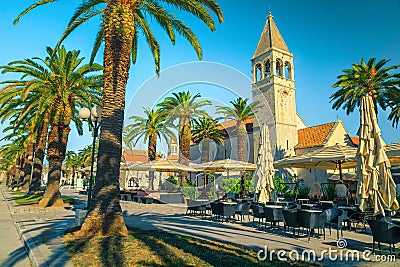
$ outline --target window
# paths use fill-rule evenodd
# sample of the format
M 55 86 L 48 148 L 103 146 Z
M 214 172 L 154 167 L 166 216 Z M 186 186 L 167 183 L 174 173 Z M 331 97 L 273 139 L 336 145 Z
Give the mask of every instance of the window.
M 292 79 L 291 70 L 291 66 L 289 62 L 285 62 L 284 73 L 284 77 L 287 79 Z
M 276 76 L 282 76 L 282 62 L 278 59 L 276 62 Z
M 264 76 L 267 77 L 265 78 L 270 77 L 271 71 L 270 61 L 268 59 L 265 63 L 264 72 Z
M 262 77 L 262 73 L 261 66 L 262 65 L 258 64 L 256 66 L 255 72 L 256 71 L 255 75 L 256 81 L 260 81 Z

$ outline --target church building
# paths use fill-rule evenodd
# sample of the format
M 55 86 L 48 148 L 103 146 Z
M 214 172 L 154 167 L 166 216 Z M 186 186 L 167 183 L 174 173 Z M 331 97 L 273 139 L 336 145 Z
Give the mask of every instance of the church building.
M 251 60 L 252 74 L 252 100 L 258 104 L 259 108 L 256 108 L 254 118 L 246 122 L 248 136 L 247 141 L 247 158 L 249 162 L 255 163 L 257 156 L 260 139 L 260 125 L 267 124 L 270 132 L 270 140 L 275 160 L 290 156 L 299 155 L 323 147 L 338 144 L 356 147 L 358 142 L 357 138 L 349 136 L 345 127 L 340 120 L 319 125 L 308 127 L 297 112 L 296 105 L 296 96 L 294 58 L 274 21 L 270 12 Z M 234 123 L 228 121 L 221 124 L 228 138 L 224 145 L 211 147 L 209 157 L 212 161 L 227 158 L 237 159 L 236 137 L 234 131 L 230 128 L 234 127 Z M 296 174 L 299 178 L 303 179 L 305 184 L 309 185 L 316 181 L 326 182 L 328 177 L 333 174 L 322 170 L 295 170 L 290 170 L 292 176 Z M 201 144 L 194 144 L 191 149 L 191 157 L 196 162 L 201 163 Z

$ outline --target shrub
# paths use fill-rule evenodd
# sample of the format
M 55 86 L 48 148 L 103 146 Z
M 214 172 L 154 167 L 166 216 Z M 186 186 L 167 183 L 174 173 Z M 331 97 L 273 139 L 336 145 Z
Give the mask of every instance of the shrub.
M 332 201 L 336 198 L 336 186 L 333 184 L 329 184 L 325 186 L 322 189 L 322 190 L 324 194 L 327 198 L 327 200 Z
M 303 199 L 308 198 L 308 196 L 310 192 L 310 190 L 311 190 L 309 186 L 303 186 L 299 187 L 298 199 L 299 198 Z
M 178 180 L 173 176 L 171 176 L 167 178 L 163 184 L 162 182 L 161 189 L 162 190 L 171 191 L 175 191 L 179 188 L 178 184 Z

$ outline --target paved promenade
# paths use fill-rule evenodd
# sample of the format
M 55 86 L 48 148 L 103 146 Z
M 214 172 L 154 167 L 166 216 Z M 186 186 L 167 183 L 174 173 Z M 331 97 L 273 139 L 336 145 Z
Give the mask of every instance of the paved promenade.
M 194 217 L 185 215 L 186 208 L 183 204 L 178 206 L 154 204 L 140 204 L 128 201 L 120 201 L 124 212 L 125 221 L 128 226 L 145 229 L 167 231 L 196 237 L 209 240 L 223 242 L 249 248 L 257 251 L 267 246 L 269 251 L 282 249 L 286 251 L 294 250 L 300 252 L 311 249 L 319 256 L 323 250 L 337 250 L 336 255 L 340 256 L 340 251 L 347 251 L 338 249 L 336 243 L 336 230 L 332 230 L 332 236 L 327 229 L 326 241 L 321 238 L 312 238 L 309 244 L 306 237 L 295 238 L 283 236 L 282 230 L 259 229 L 251 227 L 251 222 L 246 221 L 242 224 L 238 223 L 218 223 L 210 221 L 208 217 Z M 0 225 L 1 229 L 0 236 L 3 245 L 0 249 L 0 266 L 72 266 L 63 243 L 64 231 L 74 224 L 74 211 L 70 208 L 46 208 L 19 206 L 9 199 L 13 196 L 4 187 L 0 185 L 1 195 L 0 208 L 1 216 Z M 364 234 L 344 231 L 344 237 L 347 242 L 347 248 L 361 251 L 371 250 L 372 236 Z M 382 262 L 350 261 L 330 260 L 325 257 L 321 264 L 328 266 L 399 266 L 394 262 Z M 72 190 L 63 190 L 62 195 L 71 196 L 77 199 L 77 208 L 85 207 L 85 196 L 79 195 Z M 26 251 L 27 250 L 32 263 L 29 262 Z M 19 239 L 18 233 L 20 234 L 25 245 Z M 397 261 L 400 260 L 397 249 Z M 375 261 L 376 257 L 372 255 L 371 259 Z M 385 244 L 385 255 L 388 248 Z

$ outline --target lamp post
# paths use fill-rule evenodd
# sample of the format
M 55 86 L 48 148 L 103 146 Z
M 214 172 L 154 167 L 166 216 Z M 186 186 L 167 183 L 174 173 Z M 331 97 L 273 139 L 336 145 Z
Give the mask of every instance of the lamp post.
M 101 108 L 100 106 L 96 106 L 89 110 L 89 109 L 85 107 L 81 108 L 79 112 L 79 116 L 84 120 L 89 122 L 88 123 L 93 127 L 93 141 L 92 145 L 91 166 L 89 181 L 88 180 L 89 184 L 87 193 L 88 197 L 87 206 L 87 210 L 89 209 L 91 200 L 93 179 L 92 181 L 92 179 L 94 166 L 95 148 L 96 139 L 98 135 L 98 131 L 100 127 L 101 117 Z M 88 120 L 90 116 L 91 120 Z

